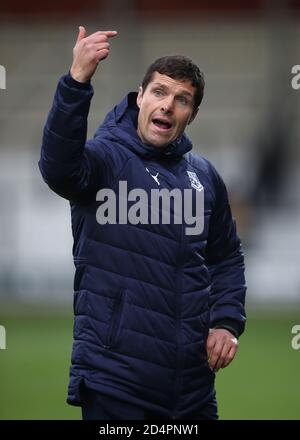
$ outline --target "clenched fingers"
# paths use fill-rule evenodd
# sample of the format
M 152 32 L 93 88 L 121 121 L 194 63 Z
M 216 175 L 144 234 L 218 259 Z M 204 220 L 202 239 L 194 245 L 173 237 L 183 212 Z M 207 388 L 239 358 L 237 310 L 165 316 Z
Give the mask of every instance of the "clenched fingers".
M 238 343 L 237 339 L 232 333 L 225 329 L 211 329 L 207 341 L 207 349 L 208 359 L 209 365 L 212 370 L 216 372 L 221 368 L 227 367 L 234 358 L 238 348 Z
M 83 36 L 85 34 L 79 32 L 79 36 L 78 36 L 74 50 L 79 46 L 89 47 L 92 44 L 99 44 L 108 43 L 110 37 L 111 38 L 117 36 L 117 32 L 116 31 L 112 31 L 102 32 L 100 31 L 95 33 L 88 36 Z M 83 37 L 80 38 L 80 35 Z

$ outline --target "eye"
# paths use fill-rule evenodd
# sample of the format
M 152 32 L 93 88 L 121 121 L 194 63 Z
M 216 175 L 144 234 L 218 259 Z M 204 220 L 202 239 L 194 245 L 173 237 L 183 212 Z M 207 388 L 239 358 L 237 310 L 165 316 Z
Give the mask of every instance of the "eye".
M 153 93 L 154 93 L 155 96 L 159 97 L 163 96 L 163 91 L 160 89 L 154 89 Z
M 186 97 L 184 96 L 179 96 L 178 95 L 177 100 L 180 104 L 187 105 L 188 103 L 188 101 Z

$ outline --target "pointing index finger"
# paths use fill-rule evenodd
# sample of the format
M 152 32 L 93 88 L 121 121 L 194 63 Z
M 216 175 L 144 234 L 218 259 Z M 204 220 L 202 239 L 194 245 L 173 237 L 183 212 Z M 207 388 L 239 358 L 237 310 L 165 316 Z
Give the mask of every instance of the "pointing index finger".
M 114 37 L 119 33 L 116 31 L 99 31 L 100 34 L 103 34 L 107 36 L 108 37 Z

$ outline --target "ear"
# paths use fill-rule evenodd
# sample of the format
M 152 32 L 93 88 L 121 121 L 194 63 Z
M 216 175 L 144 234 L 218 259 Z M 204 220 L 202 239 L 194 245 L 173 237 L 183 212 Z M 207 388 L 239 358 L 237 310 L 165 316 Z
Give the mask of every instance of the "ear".
M 137 97 L 136 102 L 138 107 L 140 108 L 142 102 L 143 94 L 143 88 L 140 86 L 139 88 Z
M 193 110 L 193 112 L 189 120 L 188 125 L 192 122 L 193 122 L 193 121 L 198 113 L 199 107 L 197 109 Z

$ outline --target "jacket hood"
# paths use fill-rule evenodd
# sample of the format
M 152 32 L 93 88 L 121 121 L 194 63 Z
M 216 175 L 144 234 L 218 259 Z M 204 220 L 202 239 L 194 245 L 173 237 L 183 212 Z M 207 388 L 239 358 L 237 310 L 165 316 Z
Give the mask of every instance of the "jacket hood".
M 135 92 L 131 92 L 123 98 L 123 100 L 108 113 L 103 123 L 100 125 L 95 134 L 95 138 L 100 137 L 120 143 L 141 156 L 150 158 L 169 157 L 178 158 L 192 149 L 192 143 L 185 133 L 179 138 L 163 148 L 144 144 L 138 135 L 137 130 L 137 122 L 139 109 L 136 103 L 137 93 Z

